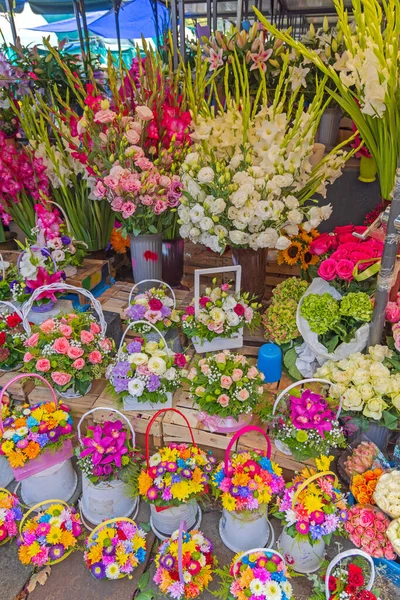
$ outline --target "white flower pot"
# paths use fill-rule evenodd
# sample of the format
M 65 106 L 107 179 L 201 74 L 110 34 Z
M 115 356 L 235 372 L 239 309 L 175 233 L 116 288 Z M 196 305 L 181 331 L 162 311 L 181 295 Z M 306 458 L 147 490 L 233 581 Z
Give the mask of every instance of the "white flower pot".
M 72 465 L 71 459 L 66 460 L 27 478 L 21 481 L 21 493 L 24 504 L 31 506 L 49 499 L 59 499 L 68 502 L 76 490 L 78 479 L 77 475 Z
M 211 341 L 202 341 L 197 336 L 192 338 L 195 350 L 199 353 L 214 352 L 221 351 L 227 349 L 232 349 L 241 348 L 243 345 L 243 328 L 231 338 L 228 338 L 220 336 L 215 338 Z
M 4 455 L 0 455 L 0 487 L 4 488 L 8 486 L 14 478 L 14 476 L 7 459 Z
M 284 528 L 278 541 L 278 548 L 284 556 L 287 564 L 295 571 L 303 574 L 312 573 L 319 569 L 323 560 L 325 551 L 325 543 L 323 540 L 319 540 L 312 545 L 307 541 L 300 541 L 289 536 Z
M 285 443 L 278 439 L 274 439 L 274 443 L 277 449 L 282 453 L 289 456 L 292 456 L 292 453 L 290 449 Z
M 85 474 L 82 474 L 82 510 L 84 517 L 94 525 L 100 524 L 103 520 L 107 520 L 119 517 L 130 517 L 138 506 L 138 497 L 133 500 L 126 496 L 125 491 L 125 483 L 119 480 L 114 480 L 107 482 L 101 482 L 94 484 L 89 480 Z
M 179 528 L 181 521 L 185 521 L 187 526 L 187 531 L 190 531 L 191 529 L 200 527 L 202 516 L 201 510 L 197 502 L 194 500 L 187 503 L 184 503 L 178 506 L 165 509 L 158 512 L 154 505 L 150 505 L 150 510 L 151 514 L 150 519 L 150 524 L 153 531 L 158 538 L 164 540 L 171 536 L 171 534 Z
M 219 532 L 224 545 L 232 551 L 237 553 L 249 550 L 253 548 L 272 547 L 275 540 L 274 532 L 268 519 L 267 510 L 264 514 L 256 513 L 250 516 L 228 511 L 224 508 L 222 514 L 219 525 Z
M 172 408 L 172 397 L 173 397 L 171 392 L 167 392 L 167 402 L 159 402 L 153 403 L 149 401 L 140 401 L 140 398 L 136 396 L 126 395 L 123 400 L 123 410 L 151 411 L 155 411 L 159 410 L 163 408 Z
M 90 390 L 92 386 L 92 382 L 88 382 L 88 385 L 86 390 L 83 394 L 75 390 L 75 389 L 74 385 L 71 386 L 66 390 L 62 392 L 58 390 L 58 393 L 61 398 L 68 399 L 74 399 L 82 397 L 86 395 Z

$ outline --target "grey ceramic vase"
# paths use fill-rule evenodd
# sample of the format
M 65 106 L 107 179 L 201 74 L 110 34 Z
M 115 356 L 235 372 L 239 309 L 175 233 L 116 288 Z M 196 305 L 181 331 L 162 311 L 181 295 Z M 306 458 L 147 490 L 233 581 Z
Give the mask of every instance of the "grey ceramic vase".
M 146 279 L 162 279 L 162 234 L 150 234 L 148 235 L 130 236 L 130 242 L 132 266 L 134 281 L 139 282 Z

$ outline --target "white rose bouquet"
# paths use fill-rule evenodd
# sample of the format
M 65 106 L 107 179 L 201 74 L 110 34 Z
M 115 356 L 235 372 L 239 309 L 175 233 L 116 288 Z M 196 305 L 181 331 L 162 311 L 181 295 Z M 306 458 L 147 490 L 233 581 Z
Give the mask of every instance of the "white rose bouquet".
M 387 347 L 378 345 L 369 348 L 368 354 L 364 355 L 359 352 L 351 355 L 346 359 L 335 362 L 328 361 L 316 371 L 315 376 L 327 379 L 338 385 L 333 386 L 331 392 L 333 396 L 342 395 L 343 407 L 343 414 L 351 417 L 355 422 L 367 419 L 377 422 L 390 429 L 397 428 L 400 409 L 400 373 L 396 371 L 391 357 L 393 352 Z
M 379 479 L 374 492 L 373 498 L 378 507 L 392 518 L 400 518 L 400 470 L 393 470 L 382 475 Z
M 315 135 L 324 106 L 323 100 L 324 83 L 317 83 L 315 95 L 306 112 L 304 108 L 304 97 L 300 97 L 298 88 L 289 98 L 286 83 L 289 60 L 286 56 L 274 98 L 267 98 L 264 73 L 260 71 L 260 85 L 254 105 L 248 90 L 248 72 L 237 60 L 235 64 L 236 82 L 236 96 L 232 98 L 226 85 L 226 112 L 221 105 L 215 110 L 205 102 L 200 108 L 192 106 L 194 151 L 188 154 L 183 164 L 184 197 L 178 210 L 181 225 L 180 234 L 195 243 L 201 243 L 216 252 L 222 252 L 227 245 L 254 249 L 267 248 L 286 249 L 290 244 L 289 235 L 297 235 L 300 225 L 308 232 L 330 216 L 332 210 L 330 205 L 320 207 L 307 203 L 315 193 L 326 194 L 326 186 L 340 176 L 342 167 L 354 150 L 345 153 L 339 145 L 314 168 L 311 163 Z M 198 96 L 193 89 L 188 95 L 194 98 Z
M 393 546 L 394 550 L 400 555 L 400 519 L 394 519 L 390 524 L 386 532 L 388 538 Z

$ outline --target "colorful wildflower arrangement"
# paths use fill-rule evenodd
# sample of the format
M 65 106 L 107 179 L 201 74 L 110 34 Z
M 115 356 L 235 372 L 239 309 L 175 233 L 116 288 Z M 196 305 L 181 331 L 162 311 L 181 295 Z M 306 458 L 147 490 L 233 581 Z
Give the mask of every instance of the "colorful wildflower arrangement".
M 351 481 L 351 491 L 356 501 L 361 504 L 375 504 L 373 497 L 376 488 L 379 480 L 383 474 L 383 470 L 380 468 L 366 470 L 363 474 L 355 474 Z
M 262 322 L 264 326 L 266 338 L 272 341 L 279 345 L 287 344 L 299 337 L 300 334 L 297 328 L 296 317 L 297 305 L 307 289 L 309 284 L 305 281 L 297 277 L 291 277 L 282 282 L 273 289 L 271 303 L 262 317 Z
M 79 393 L 85 394 L 92 380 L 103 377 L 110 362 L 114 346 L 113 341 L 102 334 L 100 326 L 94 317 L 87 313 L 71 313 L 64 316 L 48 319 L 39 326 L 32 327 L 33 334 L 25 341 L 26 352 L 24 356 L 24 371 L 37 373 L 43 376 L 58 391 L 64 392 L 72 387 Z
M 373 306 L 371 299 L 366 293 L 360 292 L 350 292 L 340 300 L 336 300 L 328 292 L 321 294 L 307 294 L 302 301 L 300 308 L 300 313 L 303 318 L 307 320 L 311 331 L 317 334 L 319 342 L 324 345 L 329 353 L 334 352 L 341 342 L 348 343 L 353 339 L 357 330 L 365 323 L 370 322 L 372 318 Z
M 193 368 L 189 371 L 188 378 L 190 382 L 190 394 L 200 408 L 210 415 L 219 415 L 223 417 L 232 417 L 237 418 L 240 414 L 250 413 L 260 401 L 264 392 L 263 383 L 264 375 L 255 366 L 251 365 L 245 356 L 225 350 L 225 351 L 200 359 Z
M 168 294 L 166 285 L 158 288 L 152 288 L 143 293 L 135 295 L 125 313 L 129 320 L 134 321 L 145 320 L 154 325 L 160 331 L 165 331 L 174 326 L 180 322 L 180 312 L 174 308 L 174 301 Z M 143 325 L 138 325 L 138 331 L 142 331 L 145 333 L 152 330 Z
M 345 530 L 350 540 L 357 548 L 361 548 L 371 556 L 375 558 L 385 558 L 393 561 L 396 557 L 394 549 L 386 533 L 390 523 L 389 519 L 382 511 L 375 507 L 357 504 L 349 508 L 348 513 L 348 518 L 345 524 Z
M 0 545 L 17 536 L 18 532 L 18 524 L 22 518 L 22 511 L 19 500 L 16 494 L 13 494 L 7 490 L 0 488 Z
M 266 451 L 252 450 L 232 454 L 228 462 L 228 472 L 225 472 L 225 463 L 221 461 L 212 476 L 212 485 L 214 494 L 217 498 L 221 497 L 223 507 L 230 512 L 253 513 L 265 510 L 274 495 L 279 494 L 283 491 L 285 484 L 282 474 L 282 469 L 268 458 Z
M 81 448 L 76 448 L 76 454 L 78 458 L 78 463 L 82 471 L 93 484 L 118 479 L 123 479 L 123 471 L 130 463 L 134 455 L 134 451 L 129 441 L 129 437 L 127 433 L 123 428 L 122 422 L 119 420 L 115 421 L 107 421 L 101 424 L 94 426 L 88 426 L 87 431 L 87 435 L 81 439 Z
M 73 437 L 72 428 L 72 420 L 69 407 L 62 404 L 58 406 L 53 402 L 37 403 L 32 406 L 26 405 L 16 406 L 11 410 L 11 415 L 4 420 L 4 430 L 0 436 L 1 446 L 0 454 L 5 455 L 12 468 L 17 468 L 34 459 L 45 450 L 50 449 L 56 450 L 61 447 L 64 441 Z
M 29 513 L 25 515 L 20 527 L 20 535 L 17 541 L 18 549 L 18 556 L 22 564 L 40 566 L 57 562 L 68 556 L 75 548 L 82 531 L 80 516 L 73 507 L 64 504 L 58 503 L 50 505 L 47 509 L 27 518 Z
M 318 263 L 320 259 L 314 254 L 310 252 L 310 246 L 314 240 L 318 238 L 320 234 L 317 230 L 312 228 L 309 233 L 300 226 L 297 234 L 293 236 L 289 236 L 290 244 L 287 248 L 278 251 L 278 257 L 277 259 L 278 265 L 285 264 L 290 266 L 297 265 L 304 272 L 308 271 L 309 267 Z
M 216 286 L 216 279 L 212 279 L 213 287 L 207 287 L 199 300 L 199 310 L 195 315 L 194 301 L 187 307 L 182 318 L 182 327 L 184 332 L 190 339 L 194 338 L 211 341 L 219 336 L 230 338 L 245 326 L 252 329 L 260 325 L 260 316 L 257 310 L 260 305 L 250 299 L 248 293 L 238 294 L 230 293 L 232 286 L 229 282 Z
M 331 391 L 332 395 L 342 395 L 344 414 L 352 417 L 355 422 L 370 419 L 374 422 L 380 422 L 389 429 L 397 429 L 398 413 L 400 409 L 400 376 L 391 362 L 392 351 L 386 346 L 377 345 L 369 348 L 367 354 L 356 353 L 351 355 L 347 358 L 338 362 L 328 361 L 316 371 L 315 377 L 321 377 L 329 380 L 336 384 Z
M 400 517 L 400 470 L 393 470 L 386 473 L 382 474 L 377 482 L 373 497 L 376 504 L 387 514 L 394 519 Z
M 118 355 L 117 360 L 107 373 L 111 387 L 122 402 L 127 395 L 135 397 L 140 402 L 167 402 L 168 398 L 167 394 L 171 393 L 177 389 L 181 383 L 182 379 L 187 373 L 185 369 L 186 363 L 186 357 L 182 354 L 175 354 L 165 348 L 163 341 L 157 342 L 153 341 L 147 342 L 142 338 L 136 338 L 127 344 L 125 342 Z
M 318 457 L 321 453 L 325 454 L 329 453 L 330 448 L 345 447 L 346 443 L 341 426 L 336 415 L 338 402 L 327 395 L 319 394 L 307 389 L 302 391 L 293 389 L 283 397 L 271 418 L 271 432 L 275 440 L 279 440 L 284 446 L 284 450 L 289 452 L 299 461 Z
M 231 598 L 238 600 L 244 600 L 248 598 L 256 598 L 260 600 L 288 600 L 293 597 L 293 590 L 289 581 L 285 563 L 281 556 L 275 552 L 266 549 L 262 551 L 251 551 L 247 553 L 237 554 L 232 561 L 231 566 L 226 566 L 222 569 L 217 569 L 215 574 L 220 575 L 222 583 L 221 587 L 218 591 L 218 597 L 224 600 Z
M 215 465 L 216 460 L 210 452 L 206 452 L 195 446 L 187 444 L 173 444 L 160 448 L 161 449 L 150 457 L 147 467 L 142 470 L 138 478 L 139 492 L 145 501 L 158 506 L 176 506 L 194 499 L 207 492 L 209 479 Z
M 286 528 L 287 534 L 298 541 L 306 541 L 312 545 L 322 540 L 329 544 L 332 534 L 341 535 L 344 531 L 344 525 L 348 517 L 345 502 L 334 473 L 326 471 L 333 457 L 322 456 L 316 459 L 317 470 L 306 468 L 288 484 L 282 496 L 277 499 L 277 510 L 275 514 Z M 311 477 L 321 472 L 321 476 L 311 481 Z M 310 484 L 297 491 L 310 478 Z
M 180 580 L 178 563 L 179 559 L 178 546 L 179 531 L 177 530 L 171 536 L 160 545 L 155 559 L 156 571 L 153 580 L 158 586 L 161 592 L 168 597 L 178 600 L 197 598 L 208 586 L 212 579 L 212 575 L 216 560 L 213 555 L 213 546 L 210 540 L 197 530 L 182 533 L 182 559 L 183 581 Z
M 0 369 L 8 370 L 12 370 L 22 363 L 24 352 L 24 342 L 27 336 L 22 325 L 22 320 L 18 314 L 16 312 L 9 314 L 0 314 Z
M 84 559 L 93 576 L 97 579 L 106 579 L 111 580 L 120 579 L 126 576 L 131 577 L 134 570 L 137 566 L 145 561 L 146 555 L 146 533 L 132 521 L 128 519 L 118 518 L 103 523 L 94 530 L 86 540 L 85 545 Z

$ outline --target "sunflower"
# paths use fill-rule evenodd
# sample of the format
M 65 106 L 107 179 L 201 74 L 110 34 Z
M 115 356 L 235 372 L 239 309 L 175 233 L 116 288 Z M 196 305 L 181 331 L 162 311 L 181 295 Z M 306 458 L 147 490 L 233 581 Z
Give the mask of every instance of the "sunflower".
M 319 259 L 319 257 L 315 255 L 311 254 L 312 253 L 308 250 L 310 249 L 305 249 L 301 252 L 300 257 L 301 269 L 303 270 L 307 270 L 309 266 L 318 263 Z
M 303 249 L 301 243 L 293 240 L 290 246 L 284 250 L 279 252 L 282 256 L 283 262 L 289 265 L 293 265 L 296 264 L 300 257 Z

